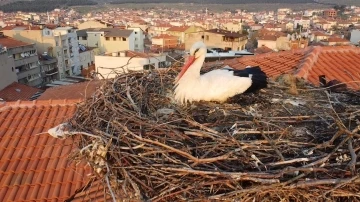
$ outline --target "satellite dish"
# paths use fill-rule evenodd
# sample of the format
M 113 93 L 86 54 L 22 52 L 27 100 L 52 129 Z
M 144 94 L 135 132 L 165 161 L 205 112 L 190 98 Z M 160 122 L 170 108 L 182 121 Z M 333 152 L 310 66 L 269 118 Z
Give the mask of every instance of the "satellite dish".
M 24 53 L 19 54 L 22 56 L 20 57 L 25 57 L 24 54 Z

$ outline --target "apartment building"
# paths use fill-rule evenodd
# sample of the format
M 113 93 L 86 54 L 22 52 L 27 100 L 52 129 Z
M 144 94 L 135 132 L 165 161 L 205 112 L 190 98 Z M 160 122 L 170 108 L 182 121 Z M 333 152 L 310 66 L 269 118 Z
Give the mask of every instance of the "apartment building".
M 133 30 L 134 32 L 134 51 L 143 52 L 144 50 L 144 41 L 145 37 L 144 32 L 140 27 L 129 27 L 128 30 Z
M 95 56 L 95 64 L 96 72 L 100 74 L 99 78 L 113 78 L 120 73 L 131 71 L 139 71 L 148 70 L 167 67 L 170 63 L 166 61 L 166 54 L 148 54 L 139 52 L 131 51 L 121 51 L 117 52 L 114 52 L 110 54 L 104 55 L 99 55 Z
M 78 30 L 77 35 L 79 43 L 87 47 L 94 47 L 99 48 L 100 52 L 103 54 L 127 50 L 135 51 L 135 30 L 130 30 L 115 28 L 91 28 L 83 30 Z M 140 43 L 137 47 L 139 48 Z
M 202 41 L 209 47 L 221 48 L 227 50 L 241 50 L 245 49 L 245 45 L 247 42 L 247 36 L 245 35 L 237 33 L 239 32 L 234 32 L 218 29 L 210 29 L 212 30 L 207 30 L 202 32 L 198 32 L 190 33 L 186 34 L 185 39 L 185 50 L 189 50 L 194 43 L 198 41 Z
M 53 57 L 57 59 L 58 77 L 61 79 L 74 74 L 76 75 L 81 73 L 80 68 L 79 55 L 79 51 L 77 37 L 75 29 L 71 27 L 61 27 L 40 25 L 38 26 L 28 25 L 30 26 L 15 26 L 5 27 L 3 30 L 4 34 L 27 43 L 35 43 L 37 51 L 42 54 L 46 52 L 50 57 Z
M 7 48 L 1 45 L 1 42 L 0 45 L 0 89 L 1 90 L 12 83 L 17 81 L 17 75 L 15 70 L 15 66 L 13 58 L 11 55 L 8 55 Z
M 35 87 L 42 85 L 41 71 L 39 62 L 36 48 L 34 44 L 23 42 L 7 36 L 0 32 L 0 44 L 4 47 L 6 47 L 8 57 L 12 57 L 14 61 L 14 66 L 11 67 L 11 71 L 16 73 L 18 82 L 24 84 Z
M 59 80 L 59 71 L 57 65 L 57 59 L 48 55 L 47 52 L 46 52 L 39 56 L 39 58 L 41 69 L 42 78 L 44 83 L 51 83 L 52 81 Z

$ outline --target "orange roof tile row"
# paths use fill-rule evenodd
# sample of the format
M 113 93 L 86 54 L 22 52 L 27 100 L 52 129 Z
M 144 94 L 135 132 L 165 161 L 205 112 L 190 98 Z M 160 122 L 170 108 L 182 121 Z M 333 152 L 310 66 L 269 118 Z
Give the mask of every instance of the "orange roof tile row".
M 228 65 L 240 70 L 248 66 L 259 66 L 271 77 L 278 76 L 284 73 L 293 73 L 297 76 L 306 79 L 315 85 L 319 85 L 318 78 L 321 75 L 325 75 L 329 81 L 335 79 L 341 82 L 348 82 L 348 87 L 360 90 L 360 48 L 351 46 L 323 46 L 325 47 L 317 46 L 311 46 L 304 49 L 297 49 L 289 51 L 285 51 L 276 53 L 269 53 L 245 57 L 224 61 L 224 65 Z
M 21 102 L 7 104 L 8 108 L 0 107 L 0 201 L 64 201 L 73 195 L 75 191 L 85 186 L 88 180 L 86 177 L 92 171 L 82 163 L 76 165 L 68 160 L 68 156 L 75 147 L 73 139 L 68 139 L 64 140 L 56 139 L 47 134 L 40 134 L 70 118 L 76 112 L 76 105 L 72 104 L 64 105 L 51 105 L 57 103 L 67 103 L 67 101 L 57 102 L 59 101 L 49 102 L 48 106 L 43 102 L 27 102 L 21 107 Z

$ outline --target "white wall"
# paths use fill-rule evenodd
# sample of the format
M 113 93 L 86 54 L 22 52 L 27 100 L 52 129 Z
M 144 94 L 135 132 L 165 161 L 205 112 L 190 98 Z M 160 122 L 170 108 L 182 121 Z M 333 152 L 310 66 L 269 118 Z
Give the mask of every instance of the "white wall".
M 142 71 L 144 65 L 153 64 L 155 65 L 155 68 L 159 68 L 159 62 L 163 62 L 166 60 L 166 56 L 162 54 L 162 56 L 151 57 L 147 58 L 132 58 L 127 66 L 125 66 L 128 62 L 130 58 L 131 57 L 125 57 L 103 56 L 95 56 L 95 63 L 96 71 L 101 74 L 104 78 L 112 78 L 116 77 L 117 74 L 115 72 L 119 73 L 123 73 L 129 71 L 127 70 L 136 71 Z M 100 75 L 99 78 L 103 78 Z M 124 68 L 119 68 L 122 67 Z
M 352 44 L 359 44 L 360 40 L 360 30 L 352 30 L 351 32 L 351 36 L 350 40 Z
M 144 40 L 145 36 L 142 29 L 140 28 L 135 27 L 131 27 L 127 29 L 132 30 L 134 30 L 134 50 L 136 51 L 143 52 L 144 48 Z

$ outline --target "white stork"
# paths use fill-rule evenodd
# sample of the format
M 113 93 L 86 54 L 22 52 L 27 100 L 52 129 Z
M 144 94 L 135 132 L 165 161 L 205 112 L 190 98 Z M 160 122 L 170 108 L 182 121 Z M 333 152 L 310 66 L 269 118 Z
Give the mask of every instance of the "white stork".
M 252 92 L 267 87 L 267 75 L 258 67 L 248 67 L 243 70 L 235 70 L 231 68 L 213 70 L 202 75 L 200 75 L 200 70 L 204 62 L 207 51 L 206 45 L 202 42 L 196 42 L 190 50 L 190 55 L 186 63 L 175 80 L 175 88 L 174 92 L 176 101 L 183 103 L 195 101 L 213 101 L 224 102 L 229 98 L 245 92 Z

